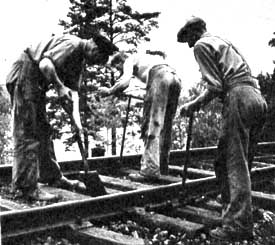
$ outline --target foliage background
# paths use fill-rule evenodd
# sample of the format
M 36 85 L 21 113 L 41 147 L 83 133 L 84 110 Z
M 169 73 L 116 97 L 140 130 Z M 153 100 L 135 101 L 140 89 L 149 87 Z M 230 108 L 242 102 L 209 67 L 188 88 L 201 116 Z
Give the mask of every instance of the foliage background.
M 131 53 L 136 52 L 140 43 L 150 41 L 149 36 L 151 31 L 158 28 L 158 12 L 146 13 L 140 13 L 129 6 L 126 0 L 70 0 L 71 6 L 68 16 L 70 21 L 68 22 L 61 20 L 60 25 L 64 27 L 64 33 L 71 33 L 83 38 L 89 38 L 95 30 L 100 31 L 116 44 L 122 49 Z M 117 129 L 122 128 L 125 122 L 127 103 L 128 99 L 124 96 L 116 97 L 101 98 L 97 95 L 96 91 L 99 86 L 109 86 L 113 85 L 117 77 L 116 73 L 104 67 L 86 67 L 83 79 L 83 85 L 81 89 L 81 114 L 83 126 L 86 128 L 85 141 L 86 148 L 90 149 L 92 146 L 91 141 L 99 142 L 101 146 L 105 147 L 109 144 L 104 136 L 100 133 L 103 128 L 108 128 L 112 133 L 112 154 L 118 154 L 122 135 Z M 221 105 L 213 101 L 208 106 L 197 112 L 194 124 L 193 133 L 192 147 L 199 147 L 216 145 L 219 134 L 221 119 Z M 53 129 L 54 139 L 63 139 L 66 134 L 65 142 L 69 151 L 75 140 L 72 136 L 69 120 L 67 116 L 56 102 L 56 96 L 52 89 L 49 93 L 48 113 Z M 258 77 L 261 90 L 269 105 L 269 109 L 264 132 L 262 137 L 262 141 L 274 141 L 275 137 L 275 69 L 272 74 L 259 74 Z M 1 163 L 10 161 L 7 157 L 12 155 L 11 148 L 11 135 L 10 131 L 11 123 L 11 110 L 8 96 L 4 88 L 0 86 L 0 147 Z M 140 132 L 139 127 L 142 117 L 142 103 L 138 102 L 132 104 L 130 109 L 125 152 L 139 153 L 142 149 L 131 140 L 134 136 L 138 139 Z M 185 149 L 186 129 L 188 122 L 188 118 L 180 118 L 178 109 L 174 122 L 172 137 L 172 149 Z M 188 96 L 181 96 L 179 104 L 179 108 L 183 103 L 189 100 L 203 90 L 203 84 L 197 83 L 189 92 Z M 266 44 L 275 47 L 275 39 L 274 37 Z

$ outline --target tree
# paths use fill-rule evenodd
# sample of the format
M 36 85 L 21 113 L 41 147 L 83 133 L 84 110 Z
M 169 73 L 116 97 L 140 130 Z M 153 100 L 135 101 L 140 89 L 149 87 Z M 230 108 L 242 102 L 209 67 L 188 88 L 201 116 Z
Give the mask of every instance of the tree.
M 69 22 L 63 20 L 59 22 L 64 28 L 66 32 L 73 34 L 86 39 L 92 37 L 93 33 L 99 31 L 108 37 L 114 43 L 120 46 L 124 50 L 130 52 L 135 52 L 138 44 L 142 41 L 147 41 L 151 40 L 147 36 L 152 29 L 158 27 L 158 23 L 155 19 L 159 16 L 159 12 L 151 13 L 140 13 L 134 10 L 128 5 L 126 0 L 70 0 L 71 4 L 70 10 L 68 14 Z M 105 127 L 112 128 L 112 136 L 113 154 L 116 154 L 116 128 L 121 126 L 121 116 L 122 110 L 125 106 L 120 99 L 114 97 L 103 99 L 96 97 L 96 91 L 97 87 L 104 85 L 110 86 L 114 84 L 115 80 L 115 73 L 104 67 L 86 67 L 83 78 L 83 84 L 80 93 L 81 96 L 80 107 L 83 126 L 87 129 L 85 136 L 85 147 L 88 151 L 89 145 L 88 135 L 92 135 L 95 140 L 103 140 L 98 133 L 100 128 Z M 48 106 L 52 111 L 51 116 L 58 111 L 58 119 L 63 119 L 66 123 L 68 119 L 56 106 Z M 59 130 L 66 124 L 52 118 L 53 127 Z M 69 137 L 67 142 L 69 145 L 75 140 Z M 55 137 L 59 137 L 62 135 L 56 131 Z
M 216 102 L 217 98 L 209 103 L 206 107 L 202 108 L 197 112 L 195 112 L 192 133 L 192 147 L 203 147 L 217 145 L 219 134 L 221 122 L 221 104 Z M 182 118 L 179 114 L 181 110 L 177 110 L 177 113 L 174 122 L 173 126 L 172 139 L 172 149 L 183 149 L 185 145 L 185 140 L 187 136 L 186 130 L 189 122 L 188 118 Z M 192 87 L 189 91 L 189 97 L 182 97 L 179 102 L 179 106 L 190 100 L 196 97 L 205 89 L 205 85 L 203 83 L 199 83 Z
M 0 140 L 0 164 L 6 164 L 10 162 L 11 162 L 10 158 L 12 154 L 11 145 L 11 127 L 10 129 L 11 123 L 10 125 L 11 119 L 11 108 L 10 103 L 7 92 L 5 90 L 2 85 L 1 87 L 0 85 Z
M 262 138 L 262 140 L 267 141 L 274 141 L 275 137 L 275 67 L 272 74 L 268 74 L 268 73 L 264 74 L 260 73 L 257 77 L 258 78 L 261 91 L 267 102 L 268 106 L 268 111 L 266 121 Z M 274 47 L 275 47 L 275 38 L 273 37 L 268 43 L 269 46 Z M 272 62 L 275 63 L 275 61 Z
M 272 38 L 268 43 L 269 46 L 274 47 L 275 47 L 275 38 Z M 275 35 L 275 31 L 273 34 Z
M 262 95 L 264 96 L 266 100 L 268 105 L 268 109 L 266 121 L 262 136 L 262 141 L 274 141 L 275 137 L 275 68 L 274 71 L 272 75 L 267 73 L 265 75 L 261 73 L 256 77 L 259 81 L 259 83 Z

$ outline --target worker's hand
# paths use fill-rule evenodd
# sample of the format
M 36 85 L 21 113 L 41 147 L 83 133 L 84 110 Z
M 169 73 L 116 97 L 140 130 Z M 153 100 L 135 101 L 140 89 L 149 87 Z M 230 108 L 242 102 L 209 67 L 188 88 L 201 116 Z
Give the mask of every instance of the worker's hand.
M 192 102 L 185 103 L 181 108 L 180 112 L 180 116 L 184 117 L 185 116 L 190 117 L 195 110 L 196 112 L 199 108 L 195 102 L 191 101 Z
M 59 99 L 61 105 L 65 112 L 69 114 L 70 115 L 74 114 L 73 113 L 73 102 L 72 100 L 68 100 L 68 99 L 64 97 Z
M 272 223 L 275 218 L 275 214 L 273 212 L 269 211 L 264 211 L 263 214 L 263 219 L 268 223 Z
M 99 95 L 103 97 L 110 96 L 111 95 L 110 90 L 109 88 L 105 87 L 99 87 L 98 90 L 97 89 Z
M 72 94 L 72 90 L 65 86 L 62 86 L 58 91 L 59 100 L 63 108 L 68 114 L 72 114 L 73 112 L 73 103 Z
M 83 134 L 84 131 L 81 123 L 76 120 L 75 121 L 75 126 L 74 124 L 75 128 L 75 132 L 81 134 Z
M 69 88 L 65 86 L 61 86 L 58 90 L 58 95 L 60 99 L 66 101 L 66 100 L 71 101 L 72 101 L 72 92 L 70 88 L 69 90 Z

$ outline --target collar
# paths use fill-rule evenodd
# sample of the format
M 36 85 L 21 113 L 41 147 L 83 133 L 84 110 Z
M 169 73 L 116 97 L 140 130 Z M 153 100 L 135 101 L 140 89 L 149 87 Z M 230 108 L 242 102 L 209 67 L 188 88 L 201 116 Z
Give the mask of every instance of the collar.
M 201 36 L 201 38 L 212 36 L 209 32 L 205 31 L 207 32 L 204 32 Z
M 82 39 L 80 43 L 80 48 L 81 48 L 83 52 L 85 52 L 88 41 L 87 39 Z

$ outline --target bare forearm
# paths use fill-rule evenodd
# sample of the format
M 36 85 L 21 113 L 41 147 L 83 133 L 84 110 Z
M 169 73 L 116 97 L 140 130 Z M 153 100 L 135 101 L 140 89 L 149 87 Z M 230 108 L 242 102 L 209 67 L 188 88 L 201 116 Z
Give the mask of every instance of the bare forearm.
M 217 96 L 217 94 L 207 89 L 197 97 L 193 102 L 196 106 L 198 108 L 204 107 L 206 105 L 213 99 Z
M 197 98 L 191 101 L 184 104 L 181 109 L 180 115 L 183 116 L 190 116 L 194 111 L 198 111 L 200 108 L 205 106 L 206 105 L 213 99 L 218 95 L 207 89 L 201 93 Z
M 39 67 L 41 71 L 48 81 L 52 83 L 57 89 L 59 89 L 64 86 L 64 85 L 59 78 L 55 69 L 54 65 L 50 59 L 46 58 L 45 58 L 41 60 L 39 64 Z
M 119 93 L 123 91 L 129 86 L 130 80 L 131 79 L 126 79 L 128 80 L 121 80 L 115 84 L 115 85 L 111 87 L 109 91 L 110 91 L 110 94 L 114 94 Z

